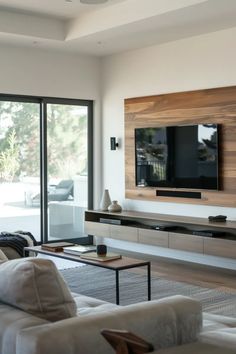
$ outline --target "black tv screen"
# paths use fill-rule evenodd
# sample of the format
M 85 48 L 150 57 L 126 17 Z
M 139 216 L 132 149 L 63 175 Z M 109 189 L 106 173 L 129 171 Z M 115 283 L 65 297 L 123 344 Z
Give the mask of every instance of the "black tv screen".
M 215 190 L 219 189 L 218 176 L 218 134 L 219 126 L 215 124 L 200 124 L 196 125 L 177 126 L 142 128 L 135 129 L 136 179 L 136 186 L 168 187 L 177 188 L 204 189 Z

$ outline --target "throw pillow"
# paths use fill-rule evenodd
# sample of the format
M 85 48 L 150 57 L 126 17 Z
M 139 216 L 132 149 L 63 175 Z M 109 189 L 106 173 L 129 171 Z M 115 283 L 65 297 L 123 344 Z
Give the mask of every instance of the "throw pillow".
M 0 263 L 7 261 L 8 259 L 4 252 L 0 249 Z
M 25 258 L 10 260 L 1 264 L 0 271 L 0 301 L 47 320 L 50 321 L 56 321 L 76 316 L 76 304 L 64 280 L 58 271 L 55 265 L 51 260 L 35 258 L 33 258 Z

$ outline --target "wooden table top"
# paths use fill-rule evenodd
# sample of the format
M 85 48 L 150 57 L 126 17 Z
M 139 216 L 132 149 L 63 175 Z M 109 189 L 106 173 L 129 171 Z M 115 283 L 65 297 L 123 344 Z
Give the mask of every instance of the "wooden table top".
M 143 260 L 121 256 L 121 258 L 113 260 L 103 262 L 95 260 L 82 259 L 79 255 L 74 255 L 62 252 L 54 252 L 46 250 L 41 248 L 41 246 L 35 246 L 33 247 L 25 247 L 24 250 L 28 252 L 32 251 L 31 252 L 43 254 L 59 258 L 66 259 L 71 261 L 75 261 L 81 263 L 92 265 L 104 268 L 115 270 L 119 270 L 132 268 L 150 265 L 150 261 Z

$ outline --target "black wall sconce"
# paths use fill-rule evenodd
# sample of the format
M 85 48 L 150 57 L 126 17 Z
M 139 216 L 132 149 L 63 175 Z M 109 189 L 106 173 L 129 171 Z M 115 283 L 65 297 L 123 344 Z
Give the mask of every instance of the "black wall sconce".
M 117 141 L 116 142 L 116 137 L 110 137 L 110 149 L 112 150 L 116 150 L 117 149 L 119 145 Z

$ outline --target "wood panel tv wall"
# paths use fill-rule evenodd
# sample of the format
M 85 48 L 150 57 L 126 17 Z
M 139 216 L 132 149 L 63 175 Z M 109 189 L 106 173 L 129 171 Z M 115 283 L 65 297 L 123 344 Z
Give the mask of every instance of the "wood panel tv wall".
M 126 198 L 155 201 L 174 202 L 236 207 L 236 86 L 232 87 L 226 87 L 194 91 L 125 99 L 125 178 Z M 220 124 L 219 174 L 220 190 L 218 191 L 201 190 L 201 199 L 197 199 L 174 197 L 164 197 L 156 196 L 156 190 L 191 191 L 188 189 L 183 189 L 148 187 L 137 187 L 135 183 L 135 151 L 134 128 L 198 124 L 205 124 L 210 123 Z

